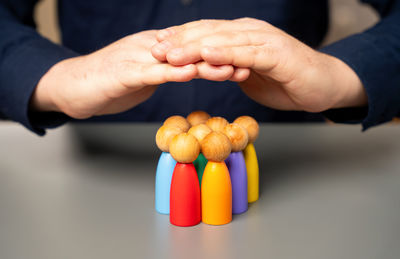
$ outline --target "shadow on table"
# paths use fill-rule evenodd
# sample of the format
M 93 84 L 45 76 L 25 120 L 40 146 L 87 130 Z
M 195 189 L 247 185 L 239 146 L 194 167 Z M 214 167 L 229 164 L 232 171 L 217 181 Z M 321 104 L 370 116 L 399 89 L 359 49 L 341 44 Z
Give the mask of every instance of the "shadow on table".
M 395 146 L 393 139 L 380 132 L 386 128 L 375 129 L 367 133 L 361 133 L 358 127 L 318 125 L 270 125 L 262 128 L 259 139 L 255 142 L 260 168 L 260 192 L 265 193 L 273 186 L 285 181 L 299 177 L 319 177 L 332 176 L 343 177 L 343 174 L 362 174 L 367 173 L 359 168 L 371 168 L 376 167 L 389 155 Z M 155 144 L 154 138 L 158 125 L 88 125 L 74 125 L 73 130 L 74 140 L 77 146 L 76 159 L 84 161 L 98 167 L 110 167 L 114 173 L 122 177 L 132 175 L 132 171 L 117 169 L 138 168 L 148 168 L 144 170 L 136 170 L 135 175 L 148 173 L 149 168 L 156 168 L 160 153 Z
M 266 193 L 270 187 L 293 178 L 302 177 L 314 178 L 319 177 L 350 177 L 359 174 L 380 174 L 382 166 L 396 148 L 396 144 L 393 138 L 380 131 L 386 130 L 391 128 L 379 128 L 367 133 L 361 133 L 358 128 L 346 126 L 322 126 L 315 129 L 311 127 L 304 127 L 300 131 L 288 128 L 271 128 L 268 135 L 261 135 L 256 144 L 260 170 L 260 193 Z M 366 168 L 370 170 L 363 170 Z

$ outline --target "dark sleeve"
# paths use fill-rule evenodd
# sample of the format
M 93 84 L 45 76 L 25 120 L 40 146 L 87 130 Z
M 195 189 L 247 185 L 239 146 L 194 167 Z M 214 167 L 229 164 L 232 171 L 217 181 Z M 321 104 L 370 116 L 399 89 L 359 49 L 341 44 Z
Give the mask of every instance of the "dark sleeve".
M 381 21 L 371 28 L 362 33 L 357 34 L 334 43 L 321 49 L 322 52 L 336 57 L 342 60 L 354 70 L 361 80 L 368 96 L 368 107 L 358 108 L 334 109 L 322 113 L 328 118 L 336 122 L 351 123 L 362 123 L 364 130 L 368 128 L 391 120 L 400 115 L 400 1 L 382 0 L 366 0 L 362 1 L 371 4 L 378 12 L 381 17 Z
M 53 43 L 42 37 L 36 32 L 33 17 L 33 9 L 38 0 L 0 0 L 0 118 L 12 120 L 21 123 L 27 128 L 40 135 L 45 134 L 45 128 L 51 128 L 60 125 L 68 120 L 67 116 L 60 113 L 38 113 L 36 114 L 29 112 L 29 102 L 32 94 L 40 78 L 55 64 L 60 61 L 77 55 L 76 53 Z

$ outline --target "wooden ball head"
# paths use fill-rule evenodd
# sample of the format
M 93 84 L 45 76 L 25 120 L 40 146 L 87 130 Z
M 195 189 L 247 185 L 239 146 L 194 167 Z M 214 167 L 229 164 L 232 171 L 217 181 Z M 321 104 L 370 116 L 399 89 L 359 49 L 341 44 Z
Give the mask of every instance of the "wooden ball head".
M 208 119 L 206 123 L 207 126 L 210 127 L 213 131 L 218 132 L 219 132 L 223 133 L 225 126 L 229 124 L 229 123 L 225 118 L 221 117 L 213 117 L 209 119 Z
M 189 130 L 190 126 L 189 122 L 183 117 L 178 115 L 175 115 L 170 117 L 165 120 L 163 125 L 177 127 L 182 129 L 184 131 L 182 132 L 187 132 Z
M 181 128 L 164 125 L 158 129 L 156 136 L 156 143 L 159 149 L 164 152 L 169 152 L 169 146 L 172 139 L 177 135 L 181 133 L 183 133 L 183 131 Z
M 259 134 L 259 126 L 256 120 L 253 118 L 249 116 L 240 116 L 233 122 L 240 125 L 247 130 L 249 137 L 249 143 L 253 143 L 257 138 Z
M 189 129 L 188 133 L 192 135 L 200 142 L 209 134 L 213 131 L 205 124 L 199 124 L 195 126 L 194 126 Z
M 232 124 L 228 124 L 224 129 L 224 133 L 229 139 L 231 143 L 232 147 L 232 152 L 237 152 L 241 151 L 247 146 L 249 138 L 246 129 L 241 126 L 241 125 L 234 123 Z
M 207 113 L 203 111 L 194 111 L 187 116 L 187 120 L 190 124 L 192 127 L 197 125 L 200 124 L 205 124 L 206 122 L 211 116 Z
M 217 162 L 221 162 L 225 160 L 229 155 L 231 152 L 231 143 L 228 137 L 222 133 L 218 132 L 213 132 L 209 134 L 201 141 L 201 148 L 202 152 L 207 159 L 207 160 Z
M 198 141 L 195 137 L 188 133 L 182 133 L 180 134 L 175 136 L 170 143 L 169 147 L 169 151 L 172 156 L 177 162 L 182 163 L 192 163 L 198 156 L 200 152 L 200 145 Z

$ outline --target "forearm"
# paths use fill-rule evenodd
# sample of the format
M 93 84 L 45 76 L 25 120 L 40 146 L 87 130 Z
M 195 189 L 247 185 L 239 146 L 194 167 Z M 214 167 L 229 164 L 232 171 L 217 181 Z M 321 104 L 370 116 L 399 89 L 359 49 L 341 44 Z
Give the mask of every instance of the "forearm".
M 30 116 L 29 103 L 33 92 L 40 79 L 53 65 L 62 60 L 76 55 L 74 52 L 54 44 L 40 36 L 34 29 L 32 21 L 30 17 L 33 6 L 31 2 L 25 6 L 21 4 L 7 4 L 7 6 L 0 2 L 0 71 L 0 113 L 9 119 L 19 122 L 29 129 L 34 131 L 39 134 L 44 134 L 44 128 Z M 44 124 L 52 126 L 59 125 L 63 121 L 57 119 L 57 123 L 53 125 L 49 121 Z M 17 11 L 9 9 L 11 6 L 22 9 Z
M 331 119 L 337 122 L 362 122 L 364 129 L 389 121 L 400 114 L 400 27 L 400 7 L 391 11 L 392 12 L 374 27 L 362 33 L 354 35 L 331 45 L 322 48 L 321 51 L 336 57 L 348 65 L 357 75 L 362 83 L 368 97 L 368 109 L 361 113 L 359 109 L 332 110 L 325 114 Z

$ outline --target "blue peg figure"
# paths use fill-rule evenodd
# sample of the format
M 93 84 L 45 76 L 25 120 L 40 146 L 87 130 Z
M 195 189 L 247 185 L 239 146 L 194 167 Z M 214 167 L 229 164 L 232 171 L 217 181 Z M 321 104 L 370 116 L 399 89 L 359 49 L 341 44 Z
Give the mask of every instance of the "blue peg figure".
M 175 166 L 177 162 L 173 158 L 169 152 L 169 145 L 172 139 L 177 135 L 183 132 L 183 131 L 180 127 L 176 127 L 172 125 L 162 125 L 157 132 L 156 139 L 156 143 L 158 147 L 162 152 L 158 162 L 156 173 L 155 186 L 155 207 L 156 211 L 162 214 L 170 214 L 170 189 L 172 177 Z

